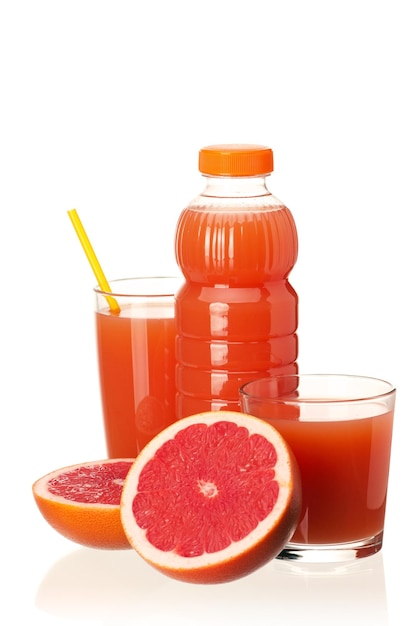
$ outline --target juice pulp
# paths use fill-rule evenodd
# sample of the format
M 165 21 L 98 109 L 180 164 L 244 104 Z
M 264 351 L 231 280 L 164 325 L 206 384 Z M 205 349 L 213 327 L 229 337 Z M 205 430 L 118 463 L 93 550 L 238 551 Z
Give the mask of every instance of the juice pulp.
M 287 419 L 266 418 L 284 437 L 296 456 L 302 477 L 303 499 L 303 512 L 301 520 L 290 542 L 304 544 L 335 544 L 354 541 L 374 536 L 383 531 L 387 491 L 393 420 L 393 413 L 389 411 L 358 419 L 337 421 L 304 421 L 293 415 Z M 293 411 L 293 407 L 283 407 L 279 410 L 289 409 Z
M 143 317 L 143 312 L 130 307 L 123 307 L 119 316 L 102 311 L 96 313 L 96 324 L 101 393 L 108 458 L 135 457 L 140 449 L 161 430 L 175 420 L 175 345 L 176 325 L 173 317 Z
M 239 410 L 238 391 L 240 386 L 252 379 L 279 374 L 295 374 L 297 370 L 298 340 L 296 336 L 298 296 L 286 278 L 297 258 L 297 233 L 290 211 L 284 206 L 268 205 L 270 198 L 264 197 L 262 206 L 250 209 L 253 198 L 243 199 L 248 209 L 241 211 L 242 198 L 215 198 L 215 210 L 204 211 L 204 207 L 194 206 L 183 211 L 178 224 L 176 243 L 177 259 L 187 281 L 176 296 L 176 314 L 178 330 L 177 355 L 177 411 L 178 417 L 211 410 Z

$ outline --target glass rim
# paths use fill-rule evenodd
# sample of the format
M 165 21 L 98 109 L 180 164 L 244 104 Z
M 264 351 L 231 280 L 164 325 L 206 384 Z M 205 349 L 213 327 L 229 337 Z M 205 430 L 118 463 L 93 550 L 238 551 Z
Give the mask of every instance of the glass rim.
M 152 276 L 141 276 L 109 280 L 110 291 L 101 289 L 99 285 L 93 286 L 93 291 L 98 295 L 124 298 L 128 297 L 133 298 L 137 297 L 148 298 L 152 298 L 171 297 L 176 295 L 177 289 L 173 289 L 174 284 L 178 287 L 183 279 L 180 275 L 158 275 Z M 120 290 L 121 284 L 129 284 L 136 283 L 145 285 L 146 283 L 153 284 L 160 284 L 164 282 L 171 284 L 172 288 L 160 289 L 148 289 L 138 292 L 131 289 L 126 289 Z
M 265 401 L 276 404 L 291 404 L 295 405 L 304 404 L 314 405 L 323 404 L 349 404 L 379 400 L 396 394 L 396 387 L 384 379 L 362 375 L 346 374 L 304 373 L 306 374 L 284 374 L 266 377 L 249 381 L 243 384 L 239 389 L 239 396 L 258 401 Z M 314 378 L 324 380 L 342 380 L 351 381 L 355 380 L 363 382 L 376 383 L 386 388 L 376 393 L 360 393 L 331 395 L 326 396 L 321 392 L 320 397 L 314 397 L 309 394 L 304 396 L 295 396 L 296 390 L 283 393 L 274 397 L 265 395 L 258 392 L 250 392 L 249 387 L 261 383 L 266 384 L 274 381 L 310 379 Z

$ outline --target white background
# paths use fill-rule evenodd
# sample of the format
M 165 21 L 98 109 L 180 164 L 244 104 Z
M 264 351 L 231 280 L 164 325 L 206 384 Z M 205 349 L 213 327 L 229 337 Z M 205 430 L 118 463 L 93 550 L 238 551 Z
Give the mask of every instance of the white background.
M 0 5 L 0 313 L 1 387 L 2 565 L 1 611 L 11 608 L 8 624 L 136 623 L 145 624 L 303 624 L 414 624 L 414 419 L 415 290 L 414 195 L 416 128 L 415 66 L 416 56 L 414 2 L 402 0 L 296 0 L 122 1 L 3 1 Z M 96 283 L 66 213 L 76 206 L 108 278 L 176 271 L 172 238 L 179 212 L 203 187 L 197 168 L 197 152 L 203 145 L 226 142 L 263 143 L 275 150 L 275 172 L 268 181 L 270 190 L 291 208 L 299 230 L 300 254 L 290 280 L 300 296 L 300 366 L 303 371 L 353 373 L 388 378 L 398 390 L 385 541 L 380 558 L 367 559 L 357 571 L 294 573 L 274 563 L 245 580 L 221 587 L 193 587 L 167 580 L 147 568 L 133 552 L 110 553 L 81 549 L 56 534 L 39 515 L 31 495 L 32 481 L 55 468 L 105 456 L 95 352 L 92 287 Z

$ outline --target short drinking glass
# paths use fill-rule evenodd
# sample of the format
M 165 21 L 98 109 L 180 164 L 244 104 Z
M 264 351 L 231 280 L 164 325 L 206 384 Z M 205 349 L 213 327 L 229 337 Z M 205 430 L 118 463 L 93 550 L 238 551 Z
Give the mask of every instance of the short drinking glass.
M 286 440 L 297 458 L 302 478 L 303 509 L 300 522 L 292 538 L 278 558 L 310 561 L 337 561 L 358 558 L 378 552 L 382 546 L 396 390 L 389 382 L 373 378 L 347 375 L 300 375 L 283 375 L 250 382 L 242 386 L 240 393 L 241 408 L 245 412 L 264 419 L 274 426 Z

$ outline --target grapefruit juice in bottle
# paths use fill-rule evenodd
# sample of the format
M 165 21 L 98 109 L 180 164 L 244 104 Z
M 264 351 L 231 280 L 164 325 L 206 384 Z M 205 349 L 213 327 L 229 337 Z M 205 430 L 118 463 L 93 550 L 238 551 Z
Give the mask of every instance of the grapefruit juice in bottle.
M 176 346 L 177 366 L 177 418 L 212 410 L 239 410 L 238 389 L 244 382 L 273 374 L 297 372 L 297 295 L 287 278 L 296 261 L 298 246 L 296 227 L 291 211 L 267 190 L 265 178 L 273 169 L 273 154 L 270 148 L 248 145 L 220 145 L 201 149 L 199 157 L 199 169 L 206 178 L 206 189 L 185 208 L 178 221 L 175 242 L 176 258 L 186 280 L 176 299 L 176 317 L 178 333 Z

